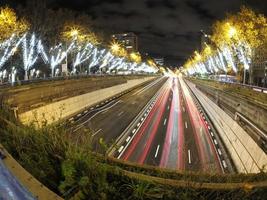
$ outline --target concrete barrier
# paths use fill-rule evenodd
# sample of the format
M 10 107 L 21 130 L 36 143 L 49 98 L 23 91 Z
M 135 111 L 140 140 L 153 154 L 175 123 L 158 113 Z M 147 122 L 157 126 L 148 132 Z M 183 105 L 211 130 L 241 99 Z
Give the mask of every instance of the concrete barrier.
M 234 116 L 235 112 L 237 112 L 241 113 L 248 119 L 256 125 L 257 125 L 257 127 L 266 132 L 267 128 L 267 107 L 262 105 L 263 102 L 261 102 L 253 101 L 244 97 L 231 93 L 222 91 L 211 87 L 200 82 L 195 82 L 200 90 L 214 98 L 216 102 L 218 102 L 223 105 L 227 106 L 233 114 Z
M 48 200 L 46 199 L 53 200 L 63 200 L 63 198 L 62 198 L 46 187 L 40 182 L 36 179 L 18 163 L 7 151 L 0 143 L 0 148 L 4 149 L 4 154 L 5 152 L 6 157 L 3 161 L 3 162 L 7 168 L 19 181 L 33 196 L 35 199 L 42 200 Z M 14 181 L 11 176 L 9 181 Z M 13 195 L 14 199 L 18 199 L 14 196 Z M 20 197 L 21 199 L 25 199 L 21 196 Z M 10 191 L 11 196 L 12 195 L 12 191 Z M 1 200 L 1 196 L 0 194 L 0 198 Z M 16 191 L 19 192 L 21 191 Z
M 267 156 L 265 153 L 249 135 L 242 128 L 238 123 L 234 120 L 212 101 L 205 95 L 195 87 L 195 85 L 187 81 L 188 85 L 192 91 L 196 96 L 205 110 L 209 117 L 212 121 L 219 134 L 228 150 L 237 169 L 241 173 L 258 173 L 262 170 L 266 171 L 267 160 Z
M 83 109 L 106 99 L 138 85 L 150 80 L 154 79 L 154 77 L 148 77 L 144 78 L 131 80 L 128 80 L 127 83 L 122 84 L 114 86 L 107 88 L 101 89 L 88 93 L 73 97 L 53 103 L 44 106 L 22 113 L 18 116 L 21 122 L 25 124 L 28 124 L 33 122 L 38 124 L 40 127 L 44 123 L 50 124 L 59 120 L 63 119 L 76 113 Z

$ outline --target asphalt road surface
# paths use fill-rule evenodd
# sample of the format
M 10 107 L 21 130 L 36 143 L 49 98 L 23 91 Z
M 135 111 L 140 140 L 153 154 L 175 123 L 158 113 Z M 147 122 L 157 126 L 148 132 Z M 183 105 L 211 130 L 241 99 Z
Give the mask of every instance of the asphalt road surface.
M 145 164 L 179 170 L 202 171 L 217 173 L 224 173 L 223 166 L 219 158 L 216 148 L 214 142 L 211 137 L 211 128 L 209 124 L 201 114 L 199 109 L 195 103 L 193 97 L 183 79 L 177 77 L 163 78 L 163 77 L 139 87 L 128 93 L 96 106 L 77 115 L 77 118 L 71 120 L 71 128 L 73 135 L 77 141 L 88 138 L 88 133 L 92 140 L 93 150 L 104 153 L 104 149 L 100 141 L 104 141 L 105 144 L 112 144 L 123 132 L 147 104 L 154 95 L 157 94 L 155 101 L 149 110 L 148 114 L 137 124 L 138 129 L 130 130 L 133 134 L 126 139 L 126 145 L 119 144 L 115 157 L 121 159 L 141 164 Z
M 76 118 L 71 121 L 71 127 L 72 134 L 77 141 L 81 140 L 89 136 L 90 136 L 92 140 L 92 149 L 98 152 L 103 152 L 103 146 L 99 144 L 101 140 L 108 145 L 112 144 L 120 135 L 142 109 L 166 81 L 167 78 L 162 77 L 135 89 L 128 93 L 123 95 L 119 98 L 114 99 L 106 104 L 100 105 L 95 106 L 95 108 L 91 110 L 87 110 L 82 113 L 78 114 Z
M 148 116 L 140 128 L 135 136 L 125 148 L 119 158 L 125 160 L 142 164 L 148 164 L 172 169 L 198 171 L 205 171 L 209 170 L 213 172 L 220 173 L 222 172 L 222 167 L 210 136 L 209 129 L 209 125 L 204 122 L 184 82 L 177 78 L 169 78 L 165 85 L 162 87 L 156 102 L 150 112 Z

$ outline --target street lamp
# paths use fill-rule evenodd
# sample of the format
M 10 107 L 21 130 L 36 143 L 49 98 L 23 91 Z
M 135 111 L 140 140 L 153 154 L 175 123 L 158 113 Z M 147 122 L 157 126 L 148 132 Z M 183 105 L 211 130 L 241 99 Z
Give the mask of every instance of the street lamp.
M 120 49 L 120 45 L 117 43 L 115 42 L 111 44 L 111 48 L 112 52 L 117 53 L 118 53 L 118 52 Z
M 233 38 L 237 33 L 237 31 L 235 27 L 231 26 L 230 27 L 228 32 L 229 38 Z

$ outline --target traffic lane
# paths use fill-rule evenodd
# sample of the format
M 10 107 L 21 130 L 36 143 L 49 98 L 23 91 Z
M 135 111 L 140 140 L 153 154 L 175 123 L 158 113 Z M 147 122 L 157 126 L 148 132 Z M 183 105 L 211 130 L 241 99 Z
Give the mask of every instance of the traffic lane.
M 180 100 L 180 99 L 177 86 L 178 82 L 177 78 L 174 78 L 173 81 L 172 89 L 173 93 L 173 97 L 170 110 L 168 123 L 167 127 L 166 136 L 164 141 L 164 145 L 162 150 L 162 154 L 160 162 L 160 167 L 175 169 L 179 169 L 180 170 L 184 169 L 183 158 L 182 149 L 183 151 L 183 135 L 181 115 Z
M 105 112 L 99 114 L 89 121 L 86 125 L 86 127 L 95 133 L 98 131 L 93 137 L 93 149 L 97 151 L 100 150 L 101 152 L 101 145 L 98 144 L 101 137 L 106 144 L 109 144 L 116 140 L 124 130 L 131 122 L 135 117 L 162 86 L 166 80 L 165 78 L 156 84 L 151 86 L 150 88 L 143 92 L 134 94 L 137 92 L 143 90 L 143 88 L 140 88 L 129 93 L 120 98 L 120 103 Z
M 83 125 L 92 117 L 96 114 L 102 111 L 102 110 L 106 110 L 114 104 L 116 104 L 117 100 L 123 97 L 112 96 L 114 97 L 111 97 L 104 102 L 104 101 L 97 104 L 88 109 L 83 111 L 68 119 L 69 124 L 68 122 L 67 126 L 73 131 L 76 130 L 77 132 L 76 128 L 78 129 L 79 127 L 82 128 L 82 124 Z M 161 80 L 160 79 L 156 79 L 158 80 L 146 83 L 139 87 L 131 91 L 131 92 L 135 92 L 147 87 L 148 86 L 157 82 Z
M 200 160 L 200 156 L 198 150 L 197 145 L 195 141 L 194 130 L 193 125 L 191 122 L 188 112 L 187 107 L 185 103 L 185 100 L 182 93 L 180 83 L 178 86 L 180 89 L 179 94 L 180 92 L 181 101 L 182 115 L 182 119 L 184 126 L 184 145 L 183 154 L 185 166 L 185 170 L 194 171 L 201 171 L 202 168 Z
M 170 89 L 166 87 L 166 84 L 160 95 L 148 116 L 136 135 L 122 156 L 122 159 L 127 160 L 134 162 L 139 162 L 137 163 L 143 164 L 151 146 L 153 140 L 157 131 L 158 126 L 162 120 L 162 115 L 163 115 L 168 98 L 169 97 Z
M 155 138 L 152 143 L 151 148 L 148 154 L 146 159 L 145 159 L 144 163 L 150 165 L 159 166 L 162 154 L 162 151 L 165 139 L 169 117 L 170 109 L 173 96 L 173 92 L 171 90 L 170 93 L 169 99 L 167 103 L 166 108 L 161 121 L 160 122 Z
M 205 170 L 210 170 L 215 171 L 219 173 L 223 172 L 222 171 L 218 156 L 213 143 L 209 134 L 207 126 L 204 122 L 200 115 L 200 114 L 193 100 L 188 88 L 186 86 L 184 82 L 180 77 L 179 79 L 184 96 L 184 97 L 191 122 L 193 125 L 195 140 L 197 145 L 200 158 L 202 167 L 202 170 L 207 171 Z

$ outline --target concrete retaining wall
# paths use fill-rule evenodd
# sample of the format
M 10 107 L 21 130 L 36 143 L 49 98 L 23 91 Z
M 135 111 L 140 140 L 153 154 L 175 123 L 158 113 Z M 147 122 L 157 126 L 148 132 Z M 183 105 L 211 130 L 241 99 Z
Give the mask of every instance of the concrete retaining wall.
M 261 106 L 256 104 L 258 103 L 256 102 L 252 102 L 246 99 L 239 97 L 234 96 L 230 94 L 225 93 L 218 90 L 212 89 L 206 86 L 199 84 L 196 86 L 216 100 L 219 104 L 222 103 L 232 110 L 230 111 L 234 114 L 236 112 L 242 113 L 243 117 L 244 116 L 251 121 L 256 125 L 262 130 L 266 132 L 267 130 L 267 110 Z
M 50 124 L 59 120 L 63 119 L 76 113 L 83 109 L 103 100 L 120 93 L 126 90 L 136 86 L 147 81 L 154 79 L 154 77 L 147 77 L 139 79 L 132 80 L 128 80 L 127 83 L 122 84 L 114 86 L 107 88 L 101 89 L 88 93 L 63 100 L 43 106 L 23 113 L 19 114 L 19 118 L 23 124 L 27 124 L 38 121 L 38 125 L 40 126 L 44 123 Z
M 240 125 L 227 114 L 205 95 L 195 87 L 195 85 L 189 82 L 187 82 L 189 86 L 198 99 L 216 128 L 228 150 L 235 165 L 239 173 L 257 173 L 261 171 L 267 164 L 267 156 L 265 153 L 248 134 L 244 131 Z

